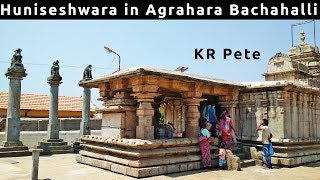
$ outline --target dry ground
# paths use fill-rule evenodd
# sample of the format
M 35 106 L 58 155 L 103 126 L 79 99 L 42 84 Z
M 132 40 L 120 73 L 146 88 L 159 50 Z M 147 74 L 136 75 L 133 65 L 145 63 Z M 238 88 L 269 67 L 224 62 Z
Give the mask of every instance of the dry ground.
M 223 180 L 227 179 L 234 180 L 269 180 L 273 179 L 278 180 L 320 180 L 320 162 L 293 168 L 283 168 L 268 170 L 264 170 L 261 166 L 257 166 L 245 168 L 241 171 L 222 171 L 218 170 L 210 171 L 195 171 L 163 175 L 146 179 L 187 179 L 206 179 Z M 40 157 L 39 179 L 56 180 L 88 180 L 95 179 L 93 180 L 130 179 L 134 179 L 129 177 L 114 173 L 101 169 L 81 164 L 75 163 L 75 154 L 61 154 L 63 155 L 43 156 Z M 31 155 L 27 157 L 22 157 L 0 158 L 0 180 L 5 180 L 30 179 L 31 168 L 32 160 Z

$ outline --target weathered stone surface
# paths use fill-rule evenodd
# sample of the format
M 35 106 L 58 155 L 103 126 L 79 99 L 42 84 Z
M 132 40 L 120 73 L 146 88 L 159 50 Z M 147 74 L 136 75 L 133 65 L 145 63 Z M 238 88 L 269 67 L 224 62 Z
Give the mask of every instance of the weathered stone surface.
M 125 166 L 113 163 L 111 163 L 111 169 L 110 170 L 114 172 L 122 174 L 127 175 L 127 167 Z

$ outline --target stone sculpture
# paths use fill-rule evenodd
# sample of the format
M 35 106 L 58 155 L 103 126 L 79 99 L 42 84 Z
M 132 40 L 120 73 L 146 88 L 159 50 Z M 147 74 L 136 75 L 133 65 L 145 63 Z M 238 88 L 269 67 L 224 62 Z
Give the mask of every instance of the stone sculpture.
M 53 62 L 53 66 L 51 68 L 51 74 L 48 78 L 48 81 L 61 81 L 62 79 L 62 78 L 59 73 L 59 61 L 57 60 Z
M 22 63 L 22 57 L 21 53 L 22 49 L 19 48 L 14 51 L 14 54 L 11 60 L 11 64 L 10 68 L 8 68 L 6 73 L 6 77 L 9 76 L 17 76 L 26 77 L 26 75 L 24 67 Z
M 84 70 L 83 75 L 83 79 L 82 80 L 84 81 L 93 79 L 92 78 L 92 68 L 91 70 L 92 65 L 88 65 Z

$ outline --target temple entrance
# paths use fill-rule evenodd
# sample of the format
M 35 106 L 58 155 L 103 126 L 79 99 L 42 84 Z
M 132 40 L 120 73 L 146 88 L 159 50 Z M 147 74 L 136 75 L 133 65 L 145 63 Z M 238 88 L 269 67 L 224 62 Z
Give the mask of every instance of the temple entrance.
M 185 136 L 186 124 L 186 114 L 187 110 L 182 98 L 178 96 L 165 97 L 161 97 L 157 98 L 155 102 L 154 101 L 155 112 L 153 120 L 154 127 L 155 139 L 163 139 L 182 138 Z M 206 105 L 211 104 L 215 104 L 216 115 L 217 117 L 221 114 L 222 110 L 221 104 L 219 102 L 219 97 L 212 95 L 205 95 L 201 97 L 206 100 L 202 101 L 198 109 L 200 113 L 199 124 L 200 129 L 203 118 L 202 114 Z

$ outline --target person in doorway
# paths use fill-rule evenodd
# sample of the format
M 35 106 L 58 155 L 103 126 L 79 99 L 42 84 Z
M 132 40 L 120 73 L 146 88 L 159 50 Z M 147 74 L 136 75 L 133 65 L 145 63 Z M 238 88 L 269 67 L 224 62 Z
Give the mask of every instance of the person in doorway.
M 262 138 L 263 150 L 263 154 L 266 164 L 266 169 L 272 169 L 271 160 L 271 158 L 269 152 L 269 146 L 270 140 L 272 137 L 272 135 L 268 126 L 269 123 L 267 119 L 262 119 L 259 125 L 256 129 L 256 131 L 262 131 Z
M 211 123 L 212 125 L 212 127 L 210 131 L 212 136 L 213 137 L 217 137 L 216 129 L 217 127 L 217 120 L 215 107 L 215 103 L 208 103 L 208 104 L 204 109 L 203 114 L 203 118 L 207 120 L 207 122 Z
M 210 134 L 210 130 L 212 127 L 213 126 L 209 123 L 206 123 L 205 126 L 205 128 L 202 128 L 199 135 L 199 142 L 201 153 L 203 168 L 205 169 L 209 169 L 211 166 L 211 153 L 209 141 L 212 141 L 213 139 Z

